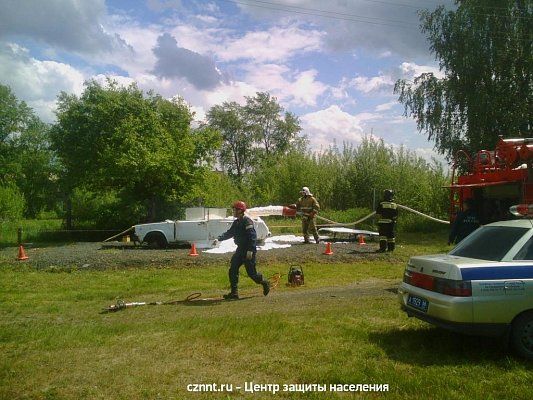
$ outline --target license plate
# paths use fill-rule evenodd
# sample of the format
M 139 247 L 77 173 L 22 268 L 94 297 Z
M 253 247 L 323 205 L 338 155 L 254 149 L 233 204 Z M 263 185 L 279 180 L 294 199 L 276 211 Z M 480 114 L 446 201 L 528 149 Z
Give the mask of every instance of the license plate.
M 427 312 L 429 303 L 426 299 L 410 295 L 409 295 L 407 299 L 407 304 L 415 308 L 424 312 Z

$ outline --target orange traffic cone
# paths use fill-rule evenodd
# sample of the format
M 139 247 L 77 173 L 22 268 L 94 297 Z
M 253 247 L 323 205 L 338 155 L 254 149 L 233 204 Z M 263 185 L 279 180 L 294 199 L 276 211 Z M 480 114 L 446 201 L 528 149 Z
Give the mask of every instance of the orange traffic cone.
M 331 246 L 331 243 L 330 242 L 326 242 L 326 249 L 324 253 L 322 254 L 327 255 L 332 255 L 333 253 Z
M 358 236 L 358 244 L 361 245 L 366 245 L 366 243 L 364 239 L 364 235 L 360 234 Z
M 189 255 L 190 256 L 198 256 L 199 254 L 197 252 L 195 243 L 192 243 L 191 248 Z
M 20 245 L 19 248 L 17 260 L 25 260 L 29 258 L 26 254 L 24 249 L 22 245 Z

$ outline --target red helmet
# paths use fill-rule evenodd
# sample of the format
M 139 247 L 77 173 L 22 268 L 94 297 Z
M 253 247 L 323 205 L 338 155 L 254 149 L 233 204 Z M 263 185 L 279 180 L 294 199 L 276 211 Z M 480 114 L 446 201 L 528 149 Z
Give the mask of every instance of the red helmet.
M 242 201 L 236 201 L 233 205 L 233 207 L 232 208 L 240 210 L 244 212 L 247 208 L 246 204 Z

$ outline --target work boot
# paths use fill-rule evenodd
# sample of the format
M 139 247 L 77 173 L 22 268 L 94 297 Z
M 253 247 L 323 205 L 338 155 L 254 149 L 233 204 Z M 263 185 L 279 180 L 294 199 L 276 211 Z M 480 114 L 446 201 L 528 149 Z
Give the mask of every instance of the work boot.
M 395 244 L 393 241 L 392 243 L 388 243 L 388 246 L 387 251 L 389 252 L 393 252 L 395 248 Z
M 223 295 L 223 298 L 226 300 L 238 300 L 239 298 L 239 296 L 237 292 L 231 291 L 230 293 Z
M 319 237 L 315 237 L 315 243 L 318 244 L 320 243 L 320 241 Z
M 266 296 L 269 294 L 270 290 L 270 284 L 267 280 L 263 280 L 261 283 L 261 284 L 263 288 L 263 295 Z
M 306 244 L 310 244 L 309 238 L 307 237 L 308 238 L 304 238 L 304 242 L 302 243 Z

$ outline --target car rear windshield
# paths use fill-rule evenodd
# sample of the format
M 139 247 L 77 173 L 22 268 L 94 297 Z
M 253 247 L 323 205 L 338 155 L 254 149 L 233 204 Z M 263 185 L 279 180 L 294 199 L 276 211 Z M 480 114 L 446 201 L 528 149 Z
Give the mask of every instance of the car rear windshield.
M 449 253 L 452 255 L 471 258 L 495 261 L 501 261 L 503 257 L 507 254 L 512 247 L 530 228 L 495 226 L 487 226 L 479 229 L 466 238 L 454 249 Z

